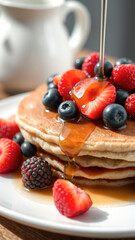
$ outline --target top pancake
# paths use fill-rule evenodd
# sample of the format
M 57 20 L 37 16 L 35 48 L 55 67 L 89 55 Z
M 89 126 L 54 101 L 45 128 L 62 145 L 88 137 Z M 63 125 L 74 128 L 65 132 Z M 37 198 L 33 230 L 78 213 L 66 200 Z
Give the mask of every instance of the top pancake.
M 27 96 L 20 102 L 16 116 L 17 122 L 21 129 L 23 129 L 31 135 L 35 135 L 43 141 L 47 142 L 49 144 L 59 147 L 59 137 L 62 130 L 63 126 L 62 122 L 58 121 L 58 112 L 53 112 L 45 111 L 45 107 L 42 103 L 42 99 L 44 95 L 47 90 L 47 85 L 42 85 Z M 92 152 L 90 153 L 102 152 L 121 153 L 125 154 L 129 152 L 135 152 L 135 120 L 127 120 L 127 126 L 121 130 L 115 131 L 110 130 L 104 128 L 97 124 L 93 131 L 88 137 L 85 141 L 83 145 L 79 155 L 83 155 L 83 152 Z M 59 154 L 63 154 L 60 149 Z

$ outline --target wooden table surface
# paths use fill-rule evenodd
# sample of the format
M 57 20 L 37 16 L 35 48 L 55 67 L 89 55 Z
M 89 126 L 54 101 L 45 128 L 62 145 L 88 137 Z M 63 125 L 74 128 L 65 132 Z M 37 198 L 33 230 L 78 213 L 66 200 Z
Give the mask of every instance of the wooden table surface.
M 26 226 L 8 219 L 4 217 L 0 216 L 0 240 L 82 240 L 86 239 L 82 237 L 77 237 L 60 234 L 53 233 L 41 230 Z M 8 97 L 9 95 L 4 91 L 3 86 L 4 85 L 0 84 L 0 99 L 3 99 Z M 88 55 L 90 51 L 86 50 L 82 51 L 77 55 L 77 57 L 82 56 L 86 56 Z M 113 63 L 115 59 L 113 58 L 108 59 Z M 133 238 L 127 238 L 130 239 L 135 239 L 135 237 Z M 91 240 L 96 240 L 92 238 L 91 238 Z M 123 238 L 122 238 L 123 240 L 125 239 Z

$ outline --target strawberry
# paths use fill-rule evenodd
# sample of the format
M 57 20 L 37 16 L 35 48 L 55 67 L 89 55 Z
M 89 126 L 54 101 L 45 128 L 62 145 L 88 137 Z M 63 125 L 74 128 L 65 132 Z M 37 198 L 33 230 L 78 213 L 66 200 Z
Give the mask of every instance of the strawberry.
M 58 89 L 61 96 L 65 99 L 69 100 L 71 99 L 70 92 L 74 85 L 81 80 L 82 80 L 88 77 L 86 73 L 85 74 L 82 70 L 76 69 L 73 69 L 66 71 L 61 77 L 58 84 Z
M 135 93 L 133 94 L 132 94 L 128 97 L 127 98 L 125 102 L 125 108 L 127 112 L 131 117 L 135 119 Z
M 62 179 L 58 179 L 54 184 L 53 189 L 53 196 L 55 205 L 59 212 L 64 215 L 68 217 L 68 218 L 72 218 L 87 211 L 91 206 L 92 204 L 92 202 L 88 194 L 67 180 Z
M 94 52 L 92 53 L 87 57 L 85 59 L 82 65 L 82 70 L 87 73 L 90 77 L 94 77 L 95 75 L 94 69 L 96 64 L 99 62 L 99 56 L 100 56 L 98 52 Z
M 128 91 L 133 91 L 131 90 L 135 89 L 135 65 L 131 64 L 122 64 L 124 65 L 119 65 L 115 67 L 114 68 L 112 72 L 112 76 L 113 80 L 118 87 Z
M 7 173 L 11 172 L 15 170 L 21 165 L 22 161 L 22 156 L 20 146 L 15 142 L 10 139 L 5 138 L 1 138 L 0 141 L 0 173 Z
M 8 138 L 12 139 L 14 135 L 18 132 L 20 132 L 20 130 L 17 124 L 16 124 L 14 115 L 12 116 L 8 119 L 6 119 L 0 118 L 0 138 Z
M 59 74 L 53 77 L 52 81 L 53 79 L 53 81 L 56 85 L 57 87 L 59 82 L 59 81 L 62 75 L 62 74 L 63 73 Z
M 87 117 L 93 119 L 98 119 L 102 117 L 102 114 L 105 107 L 110 104 L 115 102 L 116 94 L 116 90 L 114 86 L 109 82 L 105 80 L 101 81 L 102 80 L 99 81 L 93 78 L 88 78 L 82 81 L 81 81 L 75 85 L 71 92 L 71 96 L 72 98 L 76 103 L 81 113 Z

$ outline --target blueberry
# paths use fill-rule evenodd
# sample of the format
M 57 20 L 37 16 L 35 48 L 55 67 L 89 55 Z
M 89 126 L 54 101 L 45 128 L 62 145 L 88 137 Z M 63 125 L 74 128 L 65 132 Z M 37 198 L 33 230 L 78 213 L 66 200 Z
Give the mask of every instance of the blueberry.
M 50 110 L 56 110 L 61 102 L 62 102 L 62 98 L 57 89 L 55 88 L 50 88 L 52 89 L 48 89 L 48 90 L 44 96 L 43 97 L 42 102 L 45 107 Z
M 22 154 L 26 157 L 31 157 L 35 155 L 37 151 L 37 147 L 29 142 L 25 142 L 21 144 L 21 150 Z
M 20 132 L 19 132 L 14 135 L 12 140 L 20 145 L 24 142 L 24 138 Z
M 75 103 L 75 102 L 68 100 L 69 101 L 65 101 L 60 104 L 58 109 L 58 113 L 61 119 L 62 118 L 64 120 L 71 120 L 77 117 L 78 113 L 78 109 Z
M 119 104 L 124 106 L 125 105 L 125 101 L 126 99 L 129 95 L 130 94 L 126 91 L 122 89 L 118 89 L 116 92 L 116 98 L 115 102 Z
M 104 72 L 105 76 L 110 77 L 113 69 L 113 65 L 109 62 L 108 61 L 104 61 Z M 98 74 L 99 66 L 99 61 L 95 66 L 94 71 L 96 76 L 97 72 Z
M 47 78 L 47 85 L 50 86 L 48 85 L 54 81 L 52 80 L 53 78 L 54 77 L 58 74 L 53 74 L 51 75 Z
M 48 89 L 54 88 L 58 89 L 57 85 L 53 82 L 48 85 Z
M 118 104 L 111 104 L 109 105 L 104 109 L 103 114 L 103 119 L 105 126 L 111 129 L 118 129 L 122 127 L 126 122 L 127 118 L 127 113 L 125 109 L 122 105 Z
M 127 58 L 121 58 L 119 59 L 115 62 L 115 63 L 114 67 L 122 64 L 133 64 L 134 63 L 131 59 Z
M 81 58 L 77 58 L 75 61 L 74 65 L 75 69 L 82 69 L 82 65 L 85 59 L 85 57 L 79 57 Z

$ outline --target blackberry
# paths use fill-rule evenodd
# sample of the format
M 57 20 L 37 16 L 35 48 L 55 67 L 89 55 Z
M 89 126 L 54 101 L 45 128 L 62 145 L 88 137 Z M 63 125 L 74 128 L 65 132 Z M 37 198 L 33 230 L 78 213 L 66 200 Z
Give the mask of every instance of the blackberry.
M 46 188 L 50 186 L 52 182 L 52 173 L 51 168 L 48 164 L 48 162 L 40 158 L 40 157 L 35 156 L 33 157 L 32 157 L 23 162 L 21 169 L 22 179 L 24 186 L 29 189 L 41 189 Z

